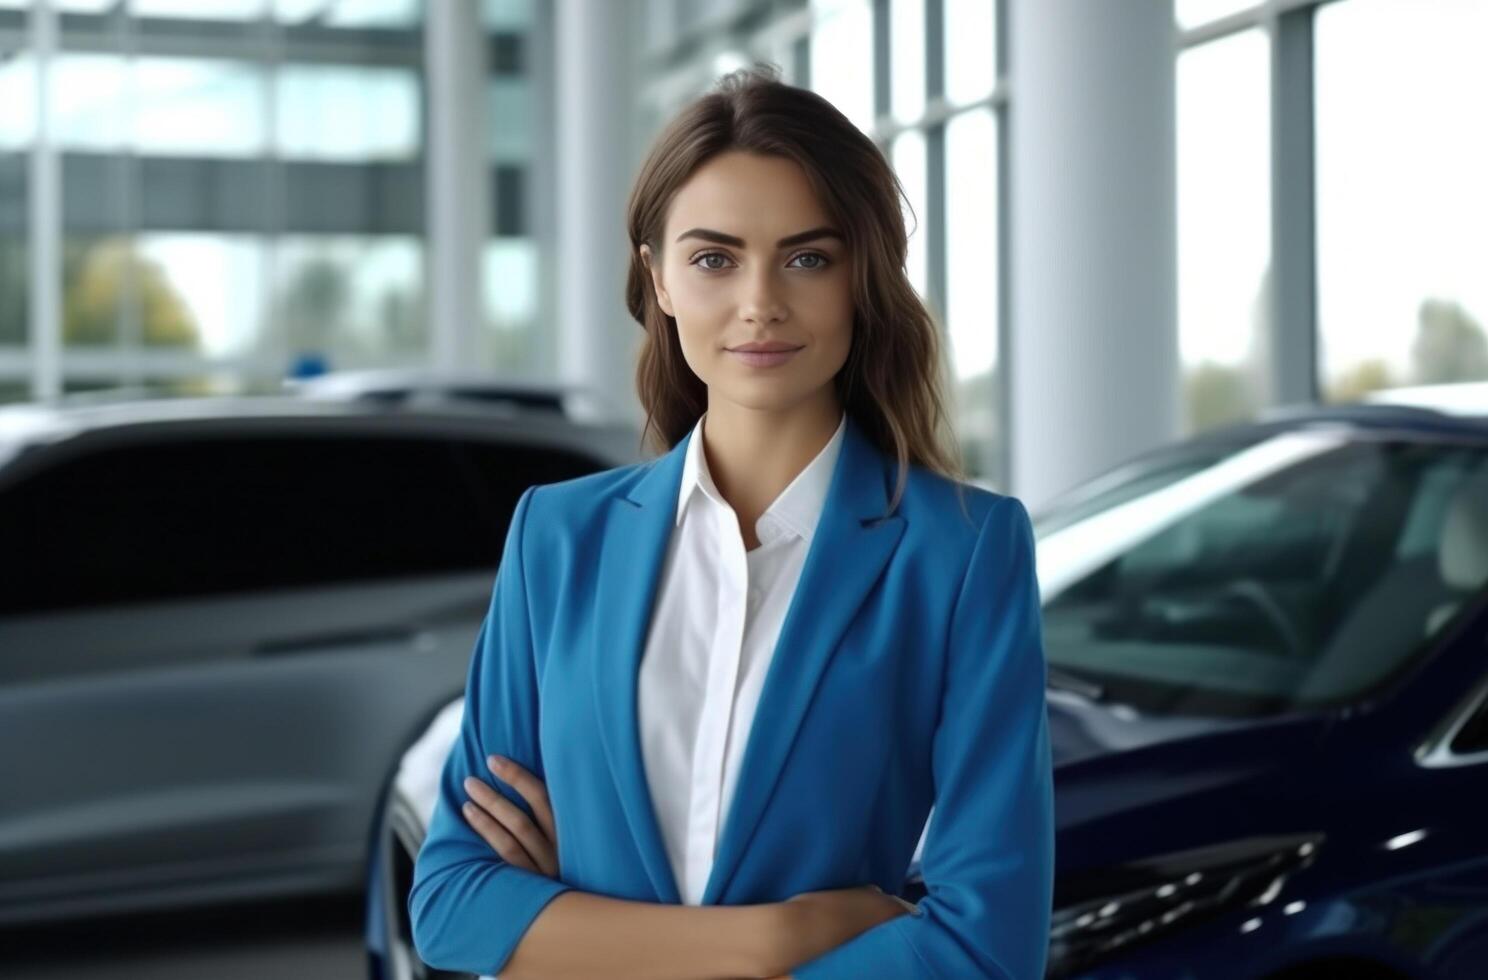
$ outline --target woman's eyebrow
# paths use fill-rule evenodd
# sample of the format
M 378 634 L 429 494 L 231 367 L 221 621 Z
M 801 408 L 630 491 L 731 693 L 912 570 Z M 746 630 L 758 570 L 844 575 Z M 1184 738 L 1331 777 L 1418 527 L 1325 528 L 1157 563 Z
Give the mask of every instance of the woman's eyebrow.
M 822 238 L 830 237 L 843 241 L 843 235 L 834 228 L 823 226 L 788 236 L 777 241 L 777 248 L 782 248 Z M 745 241 L 741 238 L 713 230 L 701 228 L 694 228 L 680 234 L 675 241 L 679 242 L 690 237 L 702 239 L 737 247 L 746 247 Z

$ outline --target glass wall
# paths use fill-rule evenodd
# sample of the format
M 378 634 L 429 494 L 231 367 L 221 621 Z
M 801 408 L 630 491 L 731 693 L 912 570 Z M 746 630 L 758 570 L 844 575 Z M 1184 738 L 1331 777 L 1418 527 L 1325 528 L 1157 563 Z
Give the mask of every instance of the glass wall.
M 873 7 L 869 0 L 812 0 L 813 23 L 810 35 L 811 88 L 830 102 L 864 132 L 872 134 L 875 122 L 875 60 L 873 54 Z
M 433 344 L 426 284 L 424 7 L 421 0 L 68 0 L 56 3 L 56 50 L 39 73 L 30 4 L 0 0 L 0 101 L 19 110 L 0 115 L 0 397 L 28 398 L 33 365 L 28 337 L 27 174 L 37 140 L 37 85 L 45 85 L 46 131 L 57 156 L 62 193 L 59 213 L 61 305 L 57 322 L 63 391 L 144 383 L 178 391 L 205 390 L 213 385 L 274 387 L 303 357 L 316 357 L 331 368 L 425 365 Z M 492 189 L 486 283 L 481 284 L 486 319 L 477 349 L 482 366 L 518 371 L 543 360 L 535 350 L 537 266 L 524 201 L 532 155 L 531 0 L 488 0 L 482 5 L 488 94 L 485 147 Z
M 989 485 L 1003 487 L 1007 478 L 1002 414 L 1005 403 L 1004 377 L 998 369 L 1005 326 L 1001 311 L 1003 263 L 1002 134 L 1007 105 L 999 81 L 1006 72 L 998 36 L 998 4 L 980 0 L 945 0 L 940 24 L 932 39 L 943 65 L 940 98 L 946 116 L 928 128 L 932 143 L 942 144 L 944 240 L 944 296 L 939 302 L 949 336 L 957 426 L 967 467 Z
M 1001 485 L 1005 478 L 1001 405 L 1003 393 L 998 368 L 1000 349 L 1000 316 L 1002 235 L 1000 226 L 999 173 L 1000 114 L 989 105 L 951 116 L 945 126 L 945 319 L 949 337 L 957 424 L 968 469 L 992 484 Z
M 1176 73 L 1178 312 L 1184 434 L 1252 416 L 1266 403 L 1268 385 L 1264 353 L 1269 330 L 1268 273 L 1271 257 L 1270 43 L 1263 31 L 1253 28 L 1179 52 Z
M 1404 385 L 1488 379 L 1488 148 L 1483 106 L 1488 90 L 1488 5 L 1476 0 L 1440 0 L 1427 4 L 1389 0 L 1351 0 L 1318 8 L 1316 19 L 1318 290 L 1319 369 L 1325 399 L 1350 401 L 1370 390 Z
M 1488 6 L 1476 0 L 1317 0 L 1177 0 L 1179 302 L 1188 430 L 1247 417 L 1275 399 L 1275 382 L 1290 369 L 1271 352 L 1310 353 L 1313 399 L 1332 403 L 1357 400 L 1372 391 L 1399 386 L 1488 379 L 1488 241 L 1478 230 L 1488 225 L 1488 131 L 1479 121 L 1488 72 L 1481 50 L 1488 33 Z M 1273 261 L 1292 285 L 1275 289 Z M 1286 207 L 1276 207 L 1277 189 L 1286 191 Z
M 481 364 L 498 367 L 504 373 L 530 377 L 545 373 L 553 352 L 541 345 L 556 333 L 540 329 L 540 254 L 532 221 L 533 167 L 538 141 L 535 42 L 539 0 L 484 0 L 484 26 L 490 38 L 486 90 L 488 157 L 491 169 L 490 200 L 492 210 L 490 236 L 483 258 L 482 299 L 485 326 L 479 338 Z
M 1180 27 L 1189 28 L 1199 26 L 1261 5 L 1259 0 L 1174 0 L 1175 17 Z

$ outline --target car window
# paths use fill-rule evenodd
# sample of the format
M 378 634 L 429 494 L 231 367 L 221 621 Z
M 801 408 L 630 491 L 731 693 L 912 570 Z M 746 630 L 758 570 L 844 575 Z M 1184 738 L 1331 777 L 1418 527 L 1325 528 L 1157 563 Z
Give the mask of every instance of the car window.
M 1239 451 L 1221 462 L 1062 525 L 1038 541 L 1047 659 L 1063 676 L 1094 683 L 1104 696 L 1152 713 L 1249 716 L 1357 699 L 1387 681 L 1488 586 L 1455 570 L 1485 566 L 1442 554 L 1449 513 L 1488 491 L 1488 448 L 1329 433 L 1289 434 Z M 1450 545 L 1488 550 L 1488 540 Z
M 0 591 L 0 615 L 123 602 L 155 601 L 218 593 L 314 585 L 496 567 L 517 498 L 526 487 L 599 469 L 600 464 L 575 453 L 542 448 L 428 438 L 285 434 L 162 442 L 90 452 L 42 471 L 0 495 L 0 541 L 5 541 L 6 587 Z

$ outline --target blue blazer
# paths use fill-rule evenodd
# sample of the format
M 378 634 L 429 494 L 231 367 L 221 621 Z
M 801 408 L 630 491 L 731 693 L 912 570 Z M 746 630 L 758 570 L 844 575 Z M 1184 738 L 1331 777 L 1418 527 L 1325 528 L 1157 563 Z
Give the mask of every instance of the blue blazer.
M 766 678 L 702 904 L 780 902 L 802 892 L 870 884 L 898 894 L 933 805 L 920 867 L 928 894 L 916 907 L 791 970 L 799 979 L 879 977 L 1033 980 L 1044 976 L 1054 873 L 1052 765 L 1045 697 L 1046 672 L 1032 528 L 1022 501 L 966 484 L 967 521 L 951 480 L 913 465 L 898 509 L 884 521 L 897 467 L 850 415 L 823 509 Z M 660 458 L 526 490 L 514 509 L 488 610 L 474 646 L 459 736 L 441 771 L 438 800 L 416 864 L 408 903 L 416 952 L 436 968 L 496 975 L 545 904 L 568 889 L 654 903 L 681 903 L 650 798 L 637 727 L 637 674 L 673 522 L 688 436 Z M 504 862 L 459 814 L 467 775 L 484 780 L 530 813 L 523 799 L 484 766 L 489 753 L 511 757 L 546 782 L 555 818 L 560 869 L 556 880 Z

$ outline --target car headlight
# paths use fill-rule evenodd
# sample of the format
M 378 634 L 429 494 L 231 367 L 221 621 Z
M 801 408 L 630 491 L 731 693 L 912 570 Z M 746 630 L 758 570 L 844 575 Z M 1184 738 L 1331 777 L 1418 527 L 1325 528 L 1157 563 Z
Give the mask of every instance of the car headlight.
M 1061 880 L 1053 916 L 1047 976 L 1052 980 L 1083 970 L 1114 954 L 1178 928 L 1187 927 L 1236 908 L 1266 904 L 1277 896 L 1287 876 L 1311 864 L 1324 837 L 1320 832 L 1287 836 L 1256 837 L 1164 855 Z

